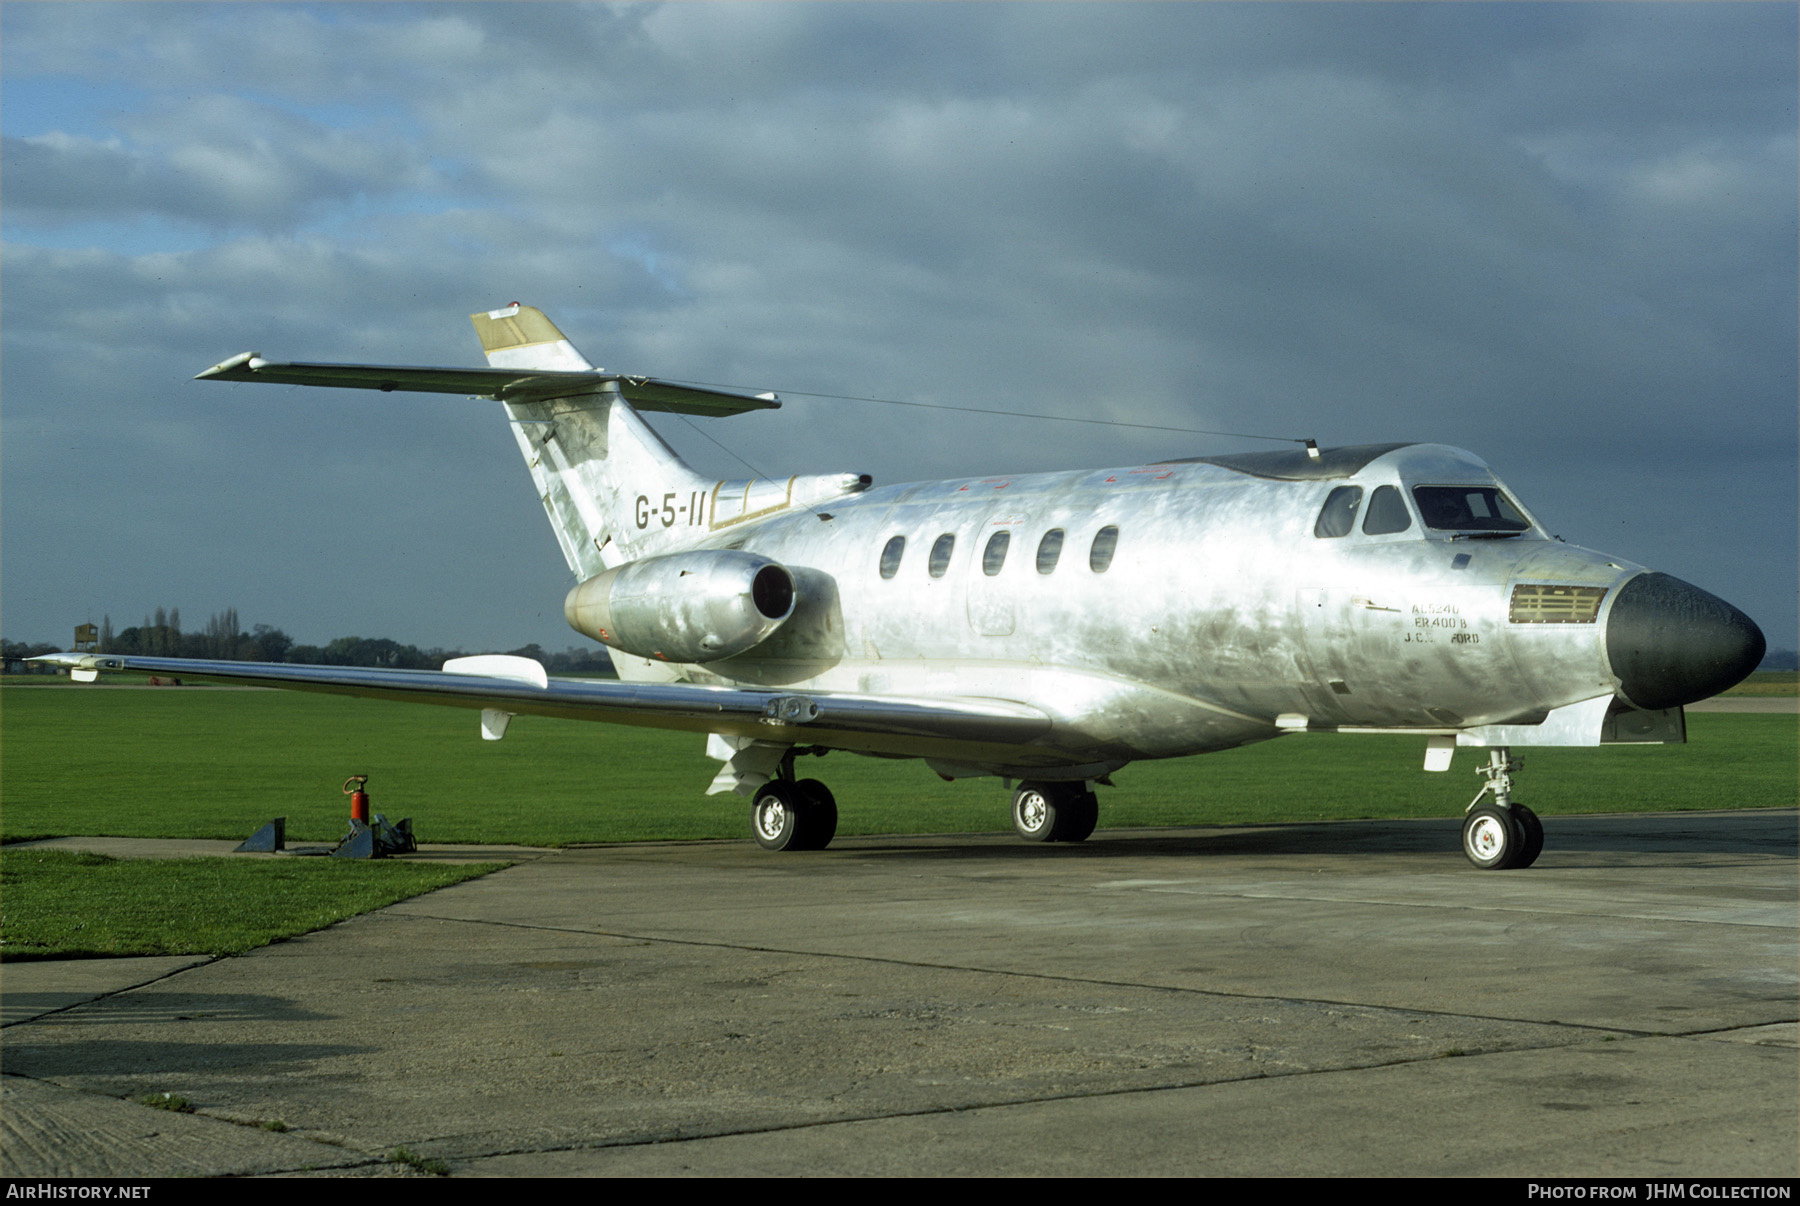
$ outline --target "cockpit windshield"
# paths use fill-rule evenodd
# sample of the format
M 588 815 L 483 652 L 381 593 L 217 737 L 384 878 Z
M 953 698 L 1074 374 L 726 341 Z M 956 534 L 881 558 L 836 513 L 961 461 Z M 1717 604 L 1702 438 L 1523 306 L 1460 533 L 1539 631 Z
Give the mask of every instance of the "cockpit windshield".
M 1441 531 L 1514 534 L 1530 530 L 1531 524 L 1497 487 L 1469 485 L 1455 486 L 1413 486 L 1413 496 L 1426 526 Z

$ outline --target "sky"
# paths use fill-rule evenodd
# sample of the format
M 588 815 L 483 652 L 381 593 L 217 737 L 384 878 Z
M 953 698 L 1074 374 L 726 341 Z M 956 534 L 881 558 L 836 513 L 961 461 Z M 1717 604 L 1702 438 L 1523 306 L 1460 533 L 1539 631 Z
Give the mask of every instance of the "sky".
M 783 393 L 784 409 L 718 420 L 651 418 L 696 470 L 719 477 L 853 471 L 886 482 L 1105 466 L 1286 446 L 1237 436 L 1448 443 L 1477 452 L 1554 533 L 1691 581 L 1749 611 L 1777 648 L 1796 648 L 1800 324 L 1796 5 L 1747 3 L 1653 4 L 113 4 L 8 0 L 0 15 L 0 631 L 10 640 L 65 642 L 76 623 L 137 624 L 157 607 L 178 607 L 188 629 L 227 608 L 311 644 L 350 635 L 469 650 L 588 646 L 561 618 L 571 579 L 495 402 L 192 381 L 194 373 L 243 350 L 280 360 L 480 365 L 468 314 L 521 301 L 541 307 L 594 363 L 613 370 Z M 1019 420 L 814 394 L 1105 420 L 1109 425 Z

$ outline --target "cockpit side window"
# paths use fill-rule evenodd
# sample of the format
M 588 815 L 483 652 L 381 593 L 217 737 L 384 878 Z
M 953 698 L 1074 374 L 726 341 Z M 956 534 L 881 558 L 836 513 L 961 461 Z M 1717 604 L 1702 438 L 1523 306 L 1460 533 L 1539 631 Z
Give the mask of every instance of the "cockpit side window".
M 1499 488 L 1492 486 L 1415 486 L 1412 493 L 1426 526 L 1435 530 L 1507 532 L 1522 532 L 1530 529 L 1530 524 Z
M 1367 535 L 1391 534 L 1408 530 L 1412 524 L 1412 519 L 1401 493 L 1396 487 L 1385 485 L 1376 489 L 1371 496 L 1364 518 L 1362 530 Z
M 1356 513 L 1363 491 L 1359 486 L 1339 486 L 1330 492 L 1315 524 L 1314 535 L 1320 538 L 1334 538 L 1346 536 L 1353 530 Z

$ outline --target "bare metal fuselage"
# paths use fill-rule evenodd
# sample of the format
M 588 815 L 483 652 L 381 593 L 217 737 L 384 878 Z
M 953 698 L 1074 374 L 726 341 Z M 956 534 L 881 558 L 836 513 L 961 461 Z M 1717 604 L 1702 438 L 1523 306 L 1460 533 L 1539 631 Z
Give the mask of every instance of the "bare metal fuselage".
M 1498 484 L 1481 460 L 1451 447 L 1412 444 L 1383 452 L 1360 465 L 1311 465 L 1303 453 L 1274 454 L 1281 478 L 1210 462 L 923 483 L 877 489 L 698 536 L 693 547 L 743 549 L 776 560 L 793 572 L 798 600 L 793 616 L 765 642 L 736 657 L 680 669 L 685 681 L 745 687 L 924 698 L 985 698 L 1029 702 L 1054 718 L 1051 730 L 1025 747 L 964 762 L 921 744 L 884 742 L 882 751 L 930 756 L 942 771 L 1093 778 L 1135 759 L 1183 756 L 1269 738 L 1287 729 L 1385 728 L 1444 733 L 1471 725 L 1539 722 L 1550 710 L 1616 691 L 1604 650 L 1604 614 L 1576 623 L 1510 623 L 1509 598 L 1519 582 L 1612 588 L 1642 568 L 1552 540 L 1538 527 L 1501 539 L 1432 531 L 1414 514 L 1406 531 L 1382 535 L 1315 536 L 1323 500 L 1338 486 L 1393 486 Z M 1099 532 L 1116 529 L 1116 547 L 1102 569 L 1090 556 Z M 931 556 L 947 536 L 954 546 L 933 577 Z M 1039 558 L 1047 534 L 1061 532 L 1059 556 Z M 1006 532 L 1007 552 L 996 568 L 988 543 Z M 882 559 L 898 536 L 905 544 L 884 578 Z M 662 514 L 645 507 L 645 526 L 663 525 Z

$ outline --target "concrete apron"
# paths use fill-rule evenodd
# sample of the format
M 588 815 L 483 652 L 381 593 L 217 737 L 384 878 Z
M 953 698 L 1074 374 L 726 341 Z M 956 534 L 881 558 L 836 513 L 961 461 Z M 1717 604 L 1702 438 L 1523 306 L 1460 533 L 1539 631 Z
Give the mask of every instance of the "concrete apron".
M 1475 873 L 1459 855 L 1454 821 L 1394 822 L 1103 832 L 1081 846 L 1034 847 L 995 837 L 843 839 L 825 853 L 770 856 L 746 842 L 617 846 L 557 853 L 237 958 L 6 965 L 1 1172 L 14 1176 L 253 1174 L 423 1175 L 391 1157 L 401 1146 L 458 1174 L 1053 1174 L 1794 1176 L 1799 1122 L 1795 812 L 1547 818 L 1547 853 L 1529 872 Z M 196 1114 L 150 1109 L 136 1100 L 169 1092 L 191 1101 Z

